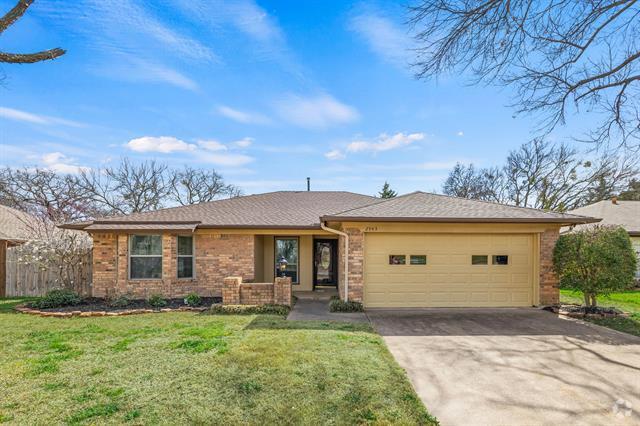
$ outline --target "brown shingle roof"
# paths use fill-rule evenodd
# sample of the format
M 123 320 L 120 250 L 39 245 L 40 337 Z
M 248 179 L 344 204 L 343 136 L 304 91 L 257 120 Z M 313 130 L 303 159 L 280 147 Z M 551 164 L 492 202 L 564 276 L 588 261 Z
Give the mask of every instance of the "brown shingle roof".
M 131 224 L 154 224 L 197 223 L 197 228 L 319 228 L 320 217 L 325 214 L 334 213 L 370 204 L 376 201 L 374 197 L 343 191 L 281 191 L 238 197 L 193 205 L 163 209 L 155 211 L 95 220 L 91 223 L 84 223 L 79 227 L 72 223 L 64 227 L 87 229 L 87 225 L 110 224 L 114 225 L 114 229 L 131 229 Z
M 535 222 L 546 223 L 580 223 L 595 222 L 599 220 L 587 217 L 512 206 L 489 202 L 447 196 L 416 191 L 412 193 L 362 207 L 353 209 L 337 214 L 324 216 L 322 220 L 357 221 L 398 221 L 421 222 L 498 222 L 507 223 L 512 222 L 531 223 Z
M 620 225 L 628 232 L 633 235 L 640 235 L 640 201 L 617 201 L 614 203 L 610 200 L 604 200 L 599 202 L 576 209 L 570 212 L 573 214 L 587 215 L 602 218 L 601 225 Z
M 0 240 L 17 241 L 25 241 L 31 239 L 33 236 L 33 226 L 35 226 L 36 219 L 30 215 L 26 213 L 6 206 L 0 205 Z

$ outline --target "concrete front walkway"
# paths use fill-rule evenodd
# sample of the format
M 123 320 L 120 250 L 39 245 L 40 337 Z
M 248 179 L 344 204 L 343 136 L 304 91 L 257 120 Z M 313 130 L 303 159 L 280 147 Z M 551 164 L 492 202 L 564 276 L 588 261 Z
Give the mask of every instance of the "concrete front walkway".
M 395 358 L 407 372 L 417 392 L 429 411 L 438 417 L 442 425 L 539 425 L 543 424 L 622 425 L 640 424 L 640 338 L 579 322 L 560 318 L 548 312 L 534 309 L 434 309 L 417 311 L 367 311 L 368 315 L 377 331 L 382 335 Z
M 329 300 L 305 299 L 298 299 L 294 305 L 287 318 L 289 320 L 309 320 L 330 321 L 353 322 L 369 322 L 366 316 L 363 312 L 349 313 L 333 313 L 329 312 Z

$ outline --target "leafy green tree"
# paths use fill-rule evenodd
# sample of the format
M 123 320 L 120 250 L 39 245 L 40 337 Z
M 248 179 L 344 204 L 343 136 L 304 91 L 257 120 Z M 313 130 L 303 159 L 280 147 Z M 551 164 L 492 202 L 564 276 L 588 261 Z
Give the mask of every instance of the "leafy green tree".
M 618 198 L 621 200 L 640 201 L 640 180 L 633 179 L 629 184 L 629 188 L 621 192 Z
M 592 311 L 597 305 L 597 297 L 613 292 L 627 289 L 633 286 L 637 260 L 628 233 L 621 227 L 594 226 L 586 229 L 561 235 L 556 244 L 553 255 L 554 268 L 560 279 L 560 287 L 582 291 L 584 295 L 585 306 Z
M 393 198 L 397 196 L 397 192 L 391 189 L 389 183 L 385 181 L 381 191 L 378 194 L 380 198 L 386 199 Z

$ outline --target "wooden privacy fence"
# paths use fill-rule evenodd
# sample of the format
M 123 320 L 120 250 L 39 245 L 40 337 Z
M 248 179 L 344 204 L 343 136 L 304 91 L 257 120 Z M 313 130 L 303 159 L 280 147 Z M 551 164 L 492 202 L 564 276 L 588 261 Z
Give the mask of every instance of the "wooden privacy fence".
M 59 264 L 51 264 L 45 269 L 37 265 L 18 262 L 18 253 L 16 248 L 8 248 L 6 252 L 6 296 L 41 296 L 50 290 L 62 287 L 62 283 Z M 74 268 L 73 289 L 82 295 L 91 295 L 92 269 L 92 259 L 90 251 L 84 257 L 80 265 L 76 268 Z

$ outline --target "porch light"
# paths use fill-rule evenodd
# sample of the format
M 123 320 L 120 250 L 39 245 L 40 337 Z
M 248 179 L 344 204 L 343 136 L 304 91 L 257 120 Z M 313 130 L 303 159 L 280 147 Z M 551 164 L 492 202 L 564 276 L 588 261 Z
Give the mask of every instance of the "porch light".
M 287 277 L 285 273 L 288 262 L 284 257 L 281 257 L 279 260 L 279 264 L 281 273 L 283 278 Z

